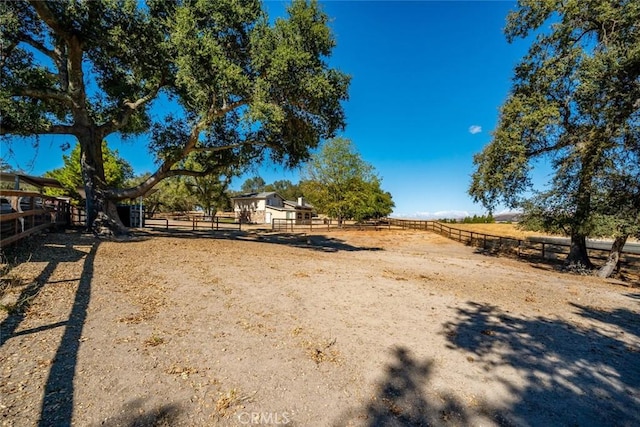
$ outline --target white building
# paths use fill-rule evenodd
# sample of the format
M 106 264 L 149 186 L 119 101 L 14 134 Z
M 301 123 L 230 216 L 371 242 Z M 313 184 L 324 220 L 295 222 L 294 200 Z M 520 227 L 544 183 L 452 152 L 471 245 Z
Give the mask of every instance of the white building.
M 271 224 L 274 219 L 281 219 L 294 220 L 296 224 L 302 224 L 307 223 L 311 220 L 313 213 L 313 206 L 306 203 L 302 197 L 299 197 L 297 201 L 288 201 L 275 192 L 262 192 L 242 195 L 232 198 L 233 207 L 236 219 L 242 223 Z

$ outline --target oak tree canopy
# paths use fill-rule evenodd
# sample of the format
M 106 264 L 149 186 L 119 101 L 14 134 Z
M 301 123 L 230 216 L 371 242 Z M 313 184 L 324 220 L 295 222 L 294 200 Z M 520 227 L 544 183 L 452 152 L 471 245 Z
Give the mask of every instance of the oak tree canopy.
M 501 202 L 510 207 L 522 207 L 528 221 L 547 231 L 563 231 L 571 237 L 571 249 L 566 263 L 588 268 L 592 267 L 587 253 L 586 237 L 605 234 L 616 238 L 608 265 L 601 275 L 611 274 L 627 236 L 640 233 L 640 17 L 640 2 L 627 0 L 520 0 L 516 9 L 509 15 L 505 32 L 509 41 L 535 35 L 527 54 L 516 67 L 512 89 L 501 109 L 498 125 L 491 142 L 474 159 L 475 168 L 469 194 L 491 211 Z M 553 174 L 545 190 L 531 193 L 531 171 L 538 161 L 552 166 Z
M 347 99 L 349 77 L 326 63 L 335 45 L 327 17 L 316 1 L 294 0 L 288 8 L 288 17 L 270 22 L 259 0 L 192 1 L 188 0 L 121 0 L 59 1 L 27 0 L 0 3 L 0 136 L 7 138 L 52 134 L 73 136 L 80 145 L 88 228 L 99 234 L 126 234 L 114 208 L 116 201 L 143 195 L 161 180 L 169 176 L 217 174 L 230 167 L 257 162 L 267 156 L 289 167 L 307 159 L 311 149 L 343 127 L 345 118 L 341 102 Z M 136 141 L 144 140 L 157 163 L 157 170 L 132 188 L 111 187 L 106 183 L 101 143 L 111 135 L 137 136 Z M 182 160 L 192 154 L 199 170 L 190 170 Z

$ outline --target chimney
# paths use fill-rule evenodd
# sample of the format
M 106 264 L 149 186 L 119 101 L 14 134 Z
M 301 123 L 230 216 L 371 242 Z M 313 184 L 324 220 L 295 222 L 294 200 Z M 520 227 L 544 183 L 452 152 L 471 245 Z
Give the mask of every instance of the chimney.
M 302 197 L 298 197 L 298 203 L 296 203 L 300 206 L 304 206 L 304 198 Z

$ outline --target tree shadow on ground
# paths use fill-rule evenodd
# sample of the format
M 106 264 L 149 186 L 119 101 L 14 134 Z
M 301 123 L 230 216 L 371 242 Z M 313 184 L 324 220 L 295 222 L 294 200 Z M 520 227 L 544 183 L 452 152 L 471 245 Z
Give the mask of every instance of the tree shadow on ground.
M 86 255 L 72 308 L 65 326 L 64 332 L 49 372 L 44 392 L 40 415 L 39 426 L 56 426 L 71 425 L 74 399 L 74 381 L 83 327 L 85 323 L 90 299 L 95 257 L 99 243 L 96 239 L 88 240 L 91 245 L 90 252 Z
M 125 404 L 120 414 L 109 418 L 103 421 L 100 425 L 106 427 L 173 427 L 177 422 L 182 410 L 179 406 L 174 404 L 158 406 L 149 410 L 144 409 L 145 399 L 135 399 Z
M 63 335 L 52 364 L 45 387 L 38 426 L 60 426 L 71 425 L 73 408 L 73 385 L 82 331 L 86 318 L 89 301 L 94 260 L 99 243 L 92 235 L 80 235 L 75 231 L 65 233 L 53 233 L 34 239 L 27 245 L 30 249 L 28 257 L 16 257 L 17 262 L 43 263 L 42 271 L 33 282 L 25 286 L 18 297 L 16 307 L 4 320 L 0 325 L 0 347 L 13 337 L 37 333 L 53 328 L 64 327 Z M 17 332 L 18 328 L 26 318 L 29 308 L 44 286 L 52 286 L 63 282 L 78 282 L 75 298 L 68 320 Z M 78 262 L 84 258 L 82 276 L 52 282 L 50 278 L 60 263 Z M 88 253 L 79 247 L 90 248 Z M 26 252 L 23 246 L 22 253 Z
M 517 248 L 510 250 L 488 249 L 484 249 L 481 247 L 474 247 L 474 254 L 482 255 L 493 258 L 505 258 L 517 260 L 530 265 L 534 268 L 546 271 L 555 271 L 560 272 L 565 271 L 565 264 L 563 259 L 555 258 L 544 258 L 538 254 L 518 253 Z
M 516 400 L 501 410 L 503 415 L 510 423 L 518 425 L 604 425 L 633 426 L 640 425 L 640 329 L 637 314 L 625 309 L 598 311 L 578 306 L 580 316 L 608 323 L 602 327 L 595 325 L 573 324 L 567 321 L 540 317 L 526 318 L 513 316 L 492 305 L 469 302 L 466 307 L 458 308 L 456 320 L 443 324 L 451 348 L 471 353 L 476 356 L 467 359 L 474 362 L 469 368 L 488 380 L 503 385 Z
M 31 283 L 24 285 L 17 298 L 15 305 L 8 315 L 0 324 L 0 348 L 9 340 L 15 336 L 38 332 L 44 330 L 62 326 L 67 323 L 58 323 L 41 327 L 28 331 L 15 332 L 24 320 L 32 303 L 44 286 L 52 284 L 49 279 L 59 264 L 66 262 L 76 262 L 86 256 L 86 252 L 80 250 L 74 247 L 78 244 L 76 236 L 71 237 L 63 233 L 52 233 L 39 238 L 30 239 L 28 243 L 17 249 L 17 254 L 13 263 L 17 265 L 23 262 L 46 263 L 41 272 Z M 95 241 L 88 237 L 81 237 L 80 244 L 92 245 Z M 78 277 L 72 280 L 79 280 Z
M 534 252 L 518 251 L 516 247 L 511 247 L 510 250 L 492 249 L 484 249 L 481 247 L 474 247 L 474 254 L 482 255 L 494 258 L 507 258 L 517 260 L 525 263 L 534 268 L 546 271 L 552 271 L 570 274 L 583 274 L 585 271 L 575 271 L 568 267 L 566 261 L 566 254 L 558 253 L 550 253 L 549 256 L 543 257 L 538 253 Z M 637 272 L 637 268 L 625 263 L 621 267 L 616 269 L 609 279 L 618 279 L 625 285 L 633 288 L 640 287 L 640 277 Z M 596 264 L 596 269 L 590 273 L 596 272 L 600 265 L 594 259 L 594 264 Z M 634 263 L 636 266 L 640 258 L 635 257 Z
M 627 333 L 637 337 L 640 343 L 640 313 L 631 311 L 627 309 L 620 309 L 606 310 L 595 307 L 586 306 L 573 303 L 569 303 L 579 311 L 577 313 L 582 317 L 594 320 L 617 327 Z M 640 352 L 640 347 L 638 349 Z
M 640 301 L 640 293 L 629 293 L 627 294 L 624 295 L 630 298 L 635 299 Z
M 409 350 L 404 347 L 396 347 L 391 350 L 391 360 L 386 366 L 384 375 L 375 387 L 373 396 L 361 407 L 352 408 L 337 419 L 333 426 L 354 425 L 372 427 L 405 426 L 470 425 L 479 421 L 480 412 L 473 413 L 452 395 L 427 391 L 434 367 L 433 361 L 428 359 L 421 361 L 412 356 Z
M 206 231 L 198 230 L 194 231 L 175 229 L 167 230 L 137 231 L 134 238 L 130 241 L 138 241 L 148 239 L 155 237 L 167 237 L 191 239 L 204 239 L 229 240 L 257 242 L 281 245 L 322 252 L 357 251 L 380 251 L 384 249 L 377 247 L 354 246 L 347 243 L 343 240 L 326 236 L 321 234 L 294 233 L 280 232 L 266 232 L 250 231 L 228 230 Z

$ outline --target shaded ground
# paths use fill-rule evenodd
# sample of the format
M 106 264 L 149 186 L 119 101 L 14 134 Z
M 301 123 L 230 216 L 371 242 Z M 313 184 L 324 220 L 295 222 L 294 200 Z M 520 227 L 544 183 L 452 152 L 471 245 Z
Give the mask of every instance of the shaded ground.
M 130 242 L 99 242 L 76 233 L 50 234 L 29 260 L 18 265 L 4 278 L 0 319 L 0 425 L 155 426 L 255 425 L 326 426 L 493 425 L 640 425 L 640 288 L 616 285 L 593 278 L 561 274 L 518 261 L 481 255 L 469 248 L 430 233 L 406 231 L 331 232 L 321 236 L 241 232 L 185 233 L 152 233 Z

